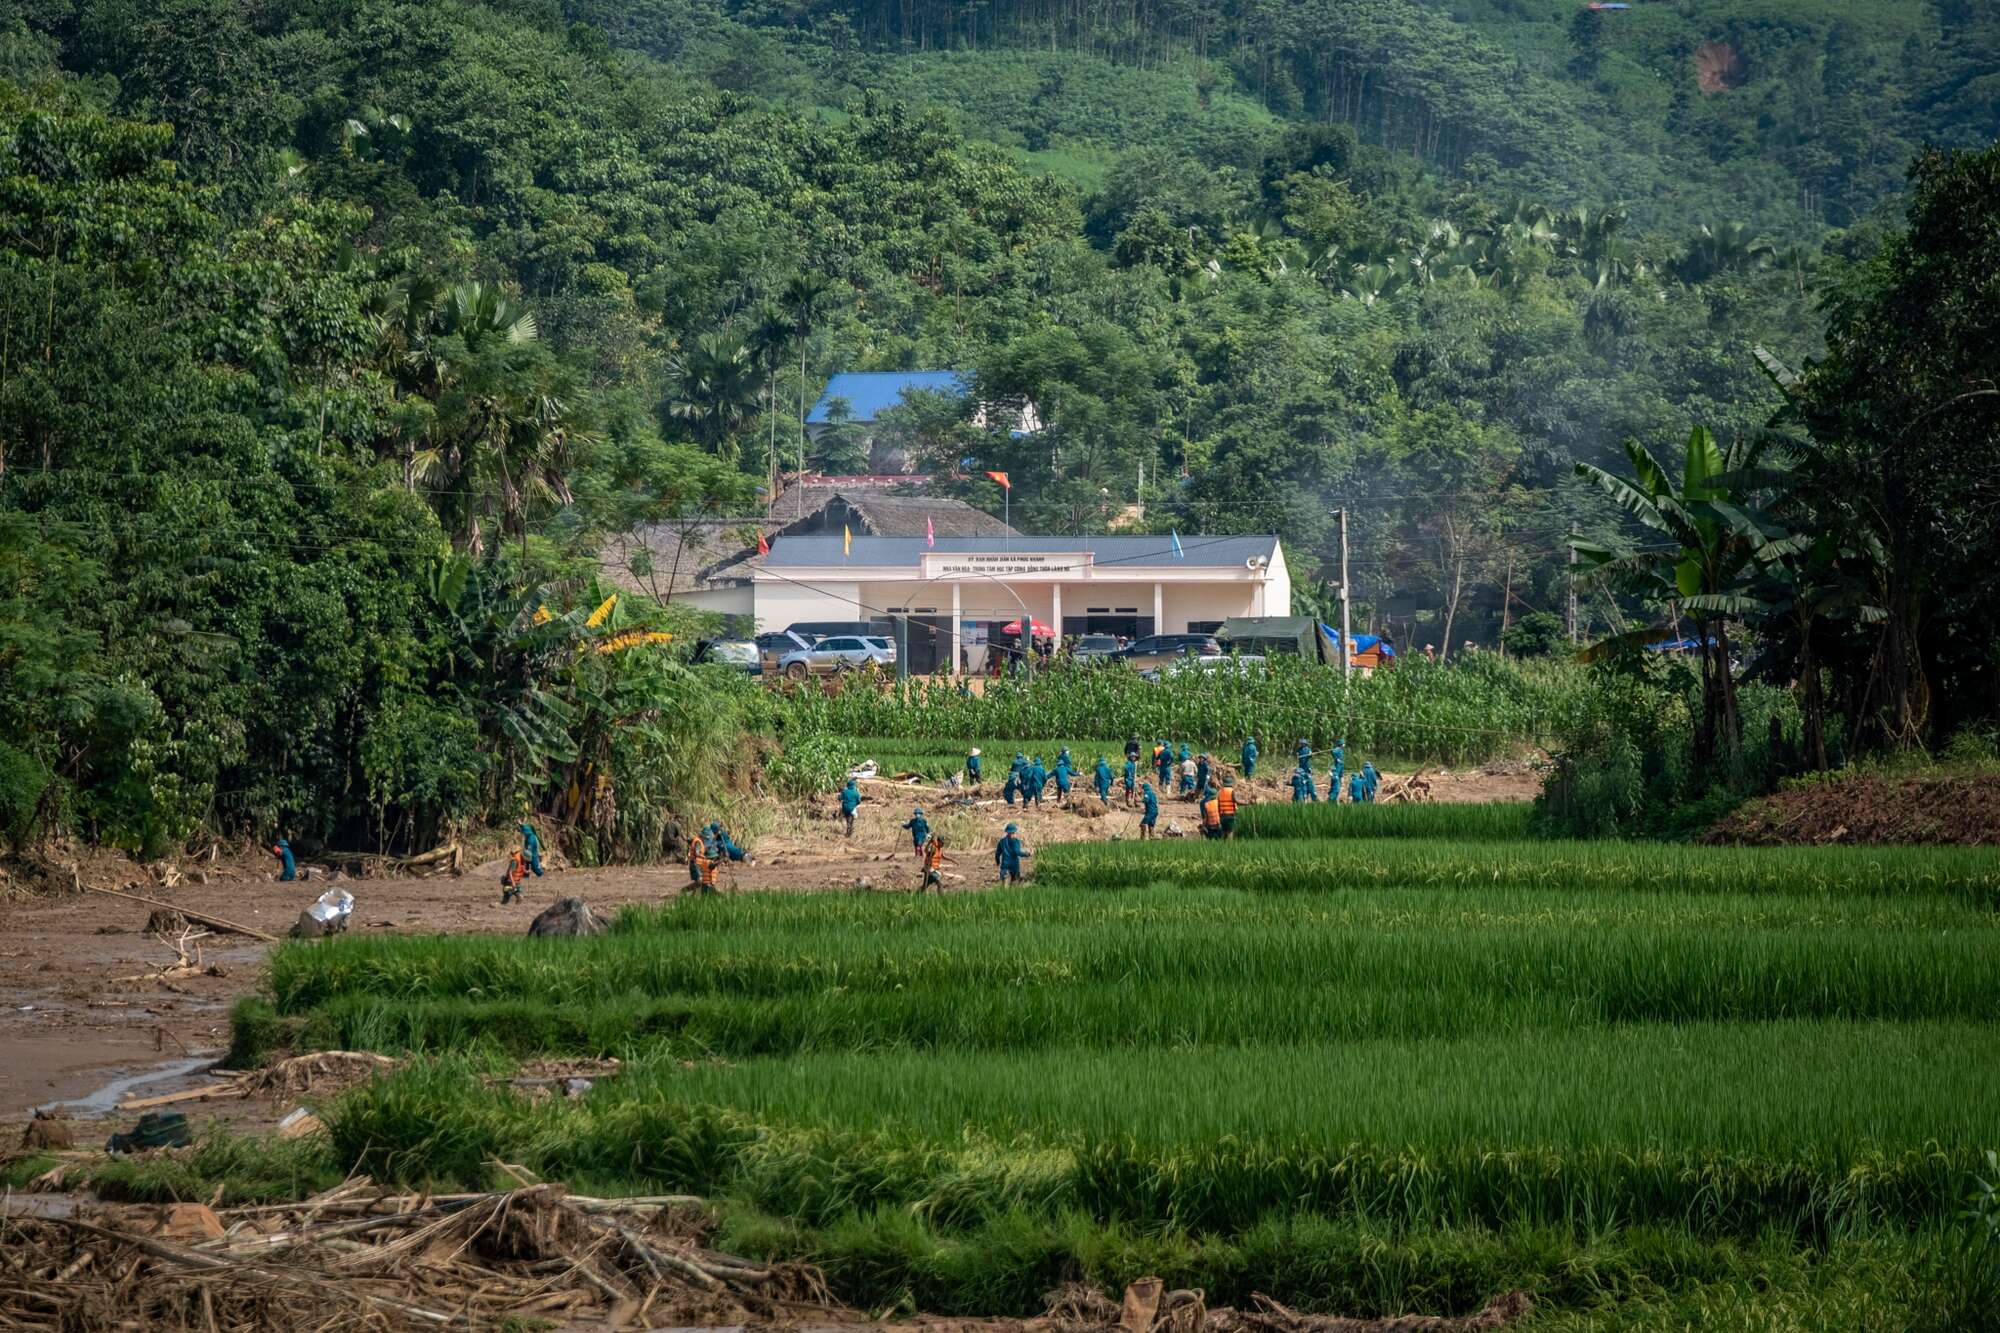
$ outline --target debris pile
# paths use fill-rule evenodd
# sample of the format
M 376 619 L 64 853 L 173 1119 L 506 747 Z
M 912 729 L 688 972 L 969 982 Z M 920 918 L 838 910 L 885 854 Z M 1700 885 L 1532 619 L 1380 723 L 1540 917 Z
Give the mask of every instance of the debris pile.
M 612 1326 L 731 1325 L 823 1314 L 830 1302 L 818 1271 L 802 1265 L 762 1264 L 702 1247 L 706 1214 L 688 1212 L 699 1201 L 676 1196 L 624 1199 L 587 1199 L 541 1183 L 499 1192 L 434 1196 L 390 1193 L 363 1177 L 297 1204 L 220 1209 L 202 1205 L 102 1207 L 68 1216 L 11 1216 L 0 1221 L 0 1324 L 10 1328 L 385 1329 L 498 1326 L 503 1320 L 590 1321 Z

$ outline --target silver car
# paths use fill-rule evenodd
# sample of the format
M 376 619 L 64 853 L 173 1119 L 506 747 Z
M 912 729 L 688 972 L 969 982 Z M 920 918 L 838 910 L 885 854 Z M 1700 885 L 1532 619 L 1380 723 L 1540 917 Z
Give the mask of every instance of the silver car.
M 779 669 L 788 679 L 801 680 L 810 675 L 848 671 L 870 666 L 893 667 L 897 659 L 893 643 L 884 638 L 857 636 L 833 636 L 819 641 L 810 647 L 785 654 L 779 661 Z

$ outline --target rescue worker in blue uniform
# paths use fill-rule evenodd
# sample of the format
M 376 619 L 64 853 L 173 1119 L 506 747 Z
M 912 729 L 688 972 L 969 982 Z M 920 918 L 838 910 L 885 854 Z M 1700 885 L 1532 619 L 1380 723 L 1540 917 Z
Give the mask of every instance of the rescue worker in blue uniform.
M 1026 853 L 1025 847 L 1018 835 L 1017 824 L 1009 823 L 1002 838 L 996 843 L 994 859 L 1002 883 L 1020 883 L 1022 875 L 1022 860 Z

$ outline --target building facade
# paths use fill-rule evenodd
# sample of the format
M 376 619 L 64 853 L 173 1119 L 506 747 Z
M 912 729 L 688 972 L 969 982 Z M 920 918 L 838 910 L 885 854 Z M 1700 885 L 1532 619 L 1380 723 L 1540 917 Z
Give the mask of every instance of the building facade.
M 890 537 L 788 536 L 779 539 L 751 576 L 755 622 L 760 634 L 803 622 L 909 620 L 907 656 L 913 673 L 979 667 L 986 646 L 1025 616 L 1069 636 L 1092 633 L 1141 637 L 1156 633 L 1209 632 L 1231 617 L 1290 615 L 1291 585 L 1280 543 L 1275 536 L 1186 536 L 1058 537 Z

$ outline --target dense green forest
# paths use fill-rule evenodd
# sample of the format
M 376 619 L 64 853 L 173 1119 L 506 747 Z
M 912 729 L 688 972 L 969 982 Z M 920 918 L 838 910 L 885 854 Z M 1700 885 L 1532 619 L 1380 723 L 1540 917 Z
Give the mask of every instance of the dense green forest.
M 1913 195 L 1908 167 L 1923 145 L 1983 147 L 2000 134 L 1996 18 L 1971 0 L 1636 2 L 1618 13 L 1537 1 L 730 6 L 684 0 L 400 4 L 378 0 L 29 0 L 0 7 L 0 720 L 8 833 L 59 826 L 142 847 L 209 825 L 301 827 L 338 845 L 422 841 L 456 820 L 558 807 L 613 855 L 656 842 L 665 794 L 712 773 L 764 702 L 667 654 L 619 651 L 631 633 L 689 631 L 688 617 L 595 586 L 595 538 L 661 516 L 751 514 L 771 468 L 808 459 L 798 418 L 831 369 L 962 366 L 992 402 L 1033 400 L 1048 428 L 1024 439 L 973 429 L 961 404 L 912 402 L 899 425 L 924 463 L 1011 470 L 1015 521 L 1033 530 L 1095 530 L 1135 499 L 1158 529 L 1279 532 L 1311 606 L 1323 604 L 1335 505 L 1354 514 L 1354 584 L 1364 615 L 1415 642 L 1495 641 L 1502 623 L 1561 610 L 1571 533 L 1612 551 L 1635 508 L 1574 475 L 1579 462 L 1627 472 L 1625 440 L 1676 459 L 1695 424 L 1732 449 L 1775 428 L 1798 450 L 1834 439 L 1813 493 L 1761 483 L 1735 573 L 1773 573 L 1785 502 L 1797 532 L 1844 504 L 1855 516 L 1821 565 L 1853 583 L 1767 639 L 1783 675 L 1806 644 L 1861 683 L 1831 705 L 1890 744 L 1935 739 L 1994 710 L 1993 639 L 1958 632 L 1994 609 L 1993 561 L 1938 565 L 1993 548 L 1984 400 L 1944 407 L 1992 380 L 1992 157 L 1930 157 Z M 1584 597 L 1593 636 L 1646 621 L 1630 559 Z M 1747 614 L 1720 583 L 1677 598 L 1696 617 Z M 1899 240 L 1908 206 L 1941 246 Z M 939 483 L 984 504 L 990 487 Z

